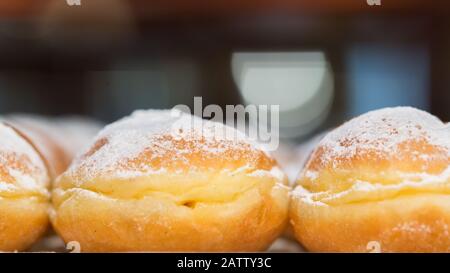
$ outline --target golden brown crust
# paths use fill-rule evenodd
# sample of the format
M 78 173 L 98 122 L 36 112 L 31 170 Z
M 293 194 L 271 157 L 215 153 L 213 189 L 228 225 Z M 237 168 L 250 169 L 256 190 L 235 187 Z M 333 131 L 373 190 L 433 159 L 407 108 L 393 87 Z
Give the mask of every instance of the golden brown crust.
M 0 251 L 6 251 L 23 250 L 27 248 L 39 238 L 45 231 L 48 225 L 48 220 L 49 196 L 47 187 L 49 182 L 49 177 L 44 163 L 36 150 L 12 128 L 0 123 L 0 137 L 2 140 L 0 147 Z
M 90 252 L 105 251 L 255 251 L 265 249 L 283 230 L 287 221 L 288 203 L 288 188 L 284 186 L 285 178 L 271 157 L 242 138 L 236 140 L 218 139 L 190 127 L 190 116 L 171 117 L 168 111 L 143 112 L 107 127 L 88 151 L 74 162 L 70 168 L 58 179 L 53 195 L 54 212 L 51 217 L 54 227 L 65 241 L 74 240 L 80 242 L 82 250 Z M 162 127 L 155 129 L 158 124 Z
M 54 179 L 65 171 L 75 156 L 91 142 L 95 135 L 101 129 L 101 125 L 95 121 L 81 117 L 71 116 L 56 118 L 50 118 L 37 115 L 21 114 L 14 114 L 4 117 L 5 122 L 15 129 L 20 135 L 29 141 L 40 154 L 45 162 L 50 173 L 51 178 Z
M 55 126 L 51 125 L 49 121 L 45 122 L 41 117 L 23 116 L 12 116 L 7 118 L 6 122 L 12 127 L 34 147 L 39 153 L 45 162 L 50 174 L 51 178 L 54 179 L 66 170 L 72 159 L 70 155 L 66 150 L 61 139 L 57 139 L 52 131 L 56 131 L 59 129 Z
M 12 199 L 0 197 L 0 251 L 16 251 L 26 250 L 42 236 L 47 229 L 49 220 L 48 219 L 49 202 L 38 197 L 34 197 L 12 198 Z
M 371 241 L 380 241 L 383 251 L 445 252 L 450 250 L 450 240 L 443 239 L 450 215 L 449 206 L 445 199 L 450 192 L 450 140 L 445 124 L 427 113 L 410 108 L 394 108 L 371 112 L 347 123 L 327 135 L 314 152 L 298 180 L 298 186 L 292 195 L 291 210 L 290 214 L 297 238 L 308 249 L 314 251 L 328 251 L 365 252 L 367 244 Z
M 309 251 L 318 252 L 368 252 L 372 250 L 369 243 L 374 242 L 379 243 L 381 252 L 450 252 L 450 204 L 448 195 L 430 194 L 417 194 L 419 195 L 403 196 L 397 198 L 374 202 L 348 204 L 337 206 L 318 206 L 314 207 L 297 199 L 292 199 L 291 222 L 295 230 L 296 237 Z
M 276 238 L 284 228 L 287 220 L 287 190 L 281 189 L 269 191 L 261 187 L 252 189 L 242 194 L 234 201 L 211 203 L 194 200 L 178 204 L 164 198 L 152 195 L 137 199 L 117 199 L 84 190 L 70 190 L 59 193 L 55 192 L 55 199 L 64 198 L 63 202 L 56 208 L 56 216 L 53 220 L 55 228 L 65 241 L 78 241 L 83 251 L 89 252 L 156 251 L 258 251 L 266 249 Z
M 261 150 L 257 150 L 248 143 L 242 143 L 238 146 L 227 140 L 208 142 L 204 138 L 198 139 L 179 139 L 172 136 L 163 135 L 154 137 L 153 143 L 146 147 L 143 151 L 133 158 L 125 158 L 115 166 L 114 172 L 125 171 L 129 171 L 144 172 L 149 169 L 154 170 L 159 170 L 163 169 L 170 172 L 187 172 L 192 169 L 201 170 L 234 170 L 245 166 L 247 170 L 265 170 L 270 171 L 276 164 L 275 160 Z M 108 138 L 99 138 L 86 153 L 81 156 L 81 160 L 85 160 L 92 156 L 100 149 L 108 145 Z M 76 171 L 78 176 L 90 171 L 88 164 L 80 163 Z M 159 149 L 160 143 L 169 146 L 171 149 Z M 179 154 L 180 150 L 189 151 L 188 153 Z M 71 173 L 65 175 L 73 175 L 73 171 Z

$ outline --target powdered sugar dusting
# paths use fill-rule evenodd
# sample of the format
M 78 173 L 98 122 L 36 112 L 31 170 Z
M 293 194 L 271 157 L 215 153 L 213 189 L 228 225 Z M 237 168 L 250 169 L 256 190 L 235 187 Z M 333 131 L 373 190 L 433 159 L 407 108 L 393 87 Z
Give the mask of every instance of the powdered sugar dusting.
M 13 191 L 17 189 L 23 189 L 42 192 L 46 192 L 46 188 L 48 184 L 49 180 L 45 165 L 39 155 L 29 143 L 15 132 L 12 128 L 0 123 L 0 152 L 0 170 L 1 174 L 0 191 Z
M 276 178 L 279 181 L 283 181 L 288 178 L 286 176 L 279 167 L 274 167 L 270 170 L 256 170 L 249 174 L 249 176 L 258 177 L 262 177 L 267 176 Z
M 234 129 L 219 123 L 208 121 L 174 110 L 141 110 L 135 112 L 130 116 L 108 126 L 98 134 L 94 145 L 86 153 L 75 160 L 65 175 L 75 178 L 81 176 L 85 179 L 89 179 L 103 175 L 124 178 L 157 173 L 166 173 L 176 171 L 184 172 L 183 166 L 188 166 L 192 171 L 196 166 L 188 160 L 193 158 L 197 161 L 197 167 L 203 163 L 209 165 L 214 157 L 221 156 L 231 160 L 241 160 L 246 163 L 240 167 L 250 171 L 254 171 L 255 166 L 261 163 L 261 158 L 267 155 L 259 149 L 259 145 L 250 141 L 241 133 Z M 138 159 L 144 152 L 146 156 L 144 161 Z M 267 159 L 272 164 L 272 159 Z M 227 166 L 218 166 L 224 168 Z
M 442 122 L 434 116 L 423 111 L 409 107 L 398 107 L 394 108 L 387 108 L 367 113 L 351 120 L 330 133 L 320 142 L 319 146 L 324 151 L 320 158 L 322 167 L 330 164 L 334 167 L 342 160 L 369 152 L 382 155 L 396 155 L 399 145 L 407 141 L 416 140 L 424 140 L 431 145 L 438 147 L 450 155 L 450 127 Z M 416 153 L 416 157 L 422 160 L 433 160 L 426 154 Z
M 300 185 L 293 194 L 307 202 L 325 204 L 342 203 L 367 200 L 371 200 L 377 196 L 392 197 L 403 191 L 409 190 L 430 192 L 449 187 L 450 175 L 450 127 L 432 115 L 423 111 L 408 107 L 396 107 L 373 111 L 351 120 L 327 135 L 319 144 L 310 161 L 300 175 Z M 347 169 L 351 171 L 352 165 L 345 164 L 364 164 L 368 162 L 378 165 L 381 160 L 398 163 L 387 165 L 389 169 L 378 169 L 376 175 L 380 177 L 380 184 L 376 179 L 365 181 L 359 177 L 346 177 L 344 174 Z M 346 182 L 349 186 L 336 192 L 329 182 L 317 192 L 311 189 L 308 185 L 314 185 L 321 177 L 322 168 L 331 168 L 331 172 L 338 172 L 338 168 L 342 175 L 338 179 L 345 179 L 345 181 L 336 181 L 336 183 Z M 395 167 L 406 159 L 411 164 L 416 164 L 414 171 Z M 388 180 L 395 176 L 395 183 L 382 182 L 386 175 Z M 309 182 L 304 185 L 302 181 Z
M 304 174 L 304 176 L 311 180 L 313 180 L 317 179 L 319 175 L 318 172 L 314 171 L 306 170 Z
M 354 181 L 353 185 L 349 189 L 337 193 L 325 192 L 310 192 L 301 186 L 299 186 L 294 190 L 293 195 L 301 199 L 305 202 L 312 204 L 318 204 L 323 205 L 332 202 L 338 202 L 339 200 L 356 201 L 362 201 L 358 199 L 352 198 L 352 196 L 357 196 L 361 199 L 370 200 L 364 193 L 369 193 L 373 196 L 381 196 L 381 193 L 386 193 L 385 197 L 391 196 L 392 197 L 396 196 L 403 191 L 414 190 L 426 192 L 441 192 L 442 189 L 450 189 L 450 185 L 448 182 L 450 179 L 450 166 L 439 175 L 432 175 L 424 173 L 404 174 L 398 174 L 402 181 L 395 184 L 387 184 L 374 183 L 358 180 Z
M 321 206 L 326 206 L 328 205 L 316 199 L 317 194 L 313 193 L 312 193 L 303 187 L 301 186 L 297 186 L 291 193 L 292 196 L 301 200 L 301 201 L 310 205 Z

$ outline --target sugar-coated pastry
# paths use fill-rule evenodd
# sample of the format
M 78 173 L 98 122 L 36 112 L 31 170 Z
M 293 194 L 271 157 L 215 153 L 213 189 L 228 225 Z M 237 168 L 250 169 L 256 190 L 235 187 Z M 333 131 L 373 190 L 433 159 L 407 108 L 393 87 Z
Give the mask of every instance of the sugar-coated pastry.
M 91 119 L 79 116 L 65 116 L 53 118 L 43 116 L 18 113 L 20 114 L 12 114 L 4 117 L 5 122 L 16 128 L 28 139 L 32 142 L 44 158 L 49 168 L 52 178 L 56 178 L 60 174 L 65 171 L 70 163 L 77 154 L 89 145 L 92 140 L 102 127 L 101 123 Z
M 286 178 L 277 166 L 275 160 L 236 130 L 215 122 L 207 121 L 176 111 L 164 111 L 151 110 L 136 112 L 131 116 L 110 125 L 100 132 L 91 148 L 75 160 L 67 171 L 57 180 L 53 194 L 53 209 L 51 220 L 56 230 L 65 241 L 78 241 L 85 252 L 133 251 L 257 251 L 266 249 L 284 229 L 287 222 L 289 188 L 285 186 Z
M 44 162 L 39 154 L 30 143 L 11 127 L 0 122 L 0 237 L 0 251 L 7 251 L 24 250 L 33 244 L 45 231 L 48 225 L 49 194 L 47 189 L 50 179 Z
M 286 144 L 280 143 L 279 148 L 272 154 L 288 177 L 290 187 L 294 188 L 296 184 L 296 180 L 301 169 L 305 165 L 307 161 L 314 149 L 322 138 L 324 137 L 325 133 L 322 133 L 313 137 L 309 140 L 297 146 L 293 146 L 292 144 Z M 284 238 L 290 240 L 295 241 L 294 233 L 291 225 L 288 225 L 283 235 Z
M 450 128 L 437 118 L 423 111 L 406 107 L 384 109 L 367 113 L 348 122 L 328 134 L 319 144 L 298 179 L 298 185 L 292 195 L 290 215 L 297 239 L 310 251 L 321 252 L 367 252 L 375 247 L 384 252 L 450 252 Z
M 104 126 L 99 122 L 95 120 L 88 118 L 80 116 L 63 116 L 61 117 L 55 118 L 52 120 L 55 126 L 59 130 L 55 131 L 55 139 L 63 140 L 61 144 L 65 152 L 71 160 L 76 157 L 76 155 L 88 147 L 88 146 L 97 134 Z
M 51 178 L 54 179 L 64 171 L 66 170 L 72 159 L 70 154 L 66 148 L 72 145 L 68 140 L 60 135 L 60 128 L 53 122 L 49 119 L 42 116 L 26 114 L 14 114 L 4 117 L 3 119 L 6 123 L 18 130 L 29 142 L 31 142 L 42 156 L 47 166 Z

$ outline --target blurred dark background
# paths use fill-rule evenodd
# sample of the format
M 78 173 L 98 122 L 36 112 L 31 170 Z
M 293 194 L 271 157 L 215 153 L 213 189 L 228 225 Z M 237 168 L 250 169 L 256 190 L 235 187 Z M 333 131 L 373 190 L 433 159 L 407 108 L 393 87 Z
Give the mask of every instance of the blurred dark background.
M 280 104 L 281 132 L 285 138 L 301 139 L 366 111 L 386 106 L 409 105 L 429 111 L 446 121 L 450 120 L 450 1 L 381 0 L 381 6 L 369 6 L 366 0 L 254 0 L 176 1 L 150 0 L 81 0 L 81 6 L 68 6 L 65 0 L 0 0 L 0 113 L 26 112 L 50 115 L 77 114 L 90 116 L 108 122 L 128 114 L 137 108 L 168 108 L 178 104 L 193 105 L 193 96 L 202 96 L 204 104 Z

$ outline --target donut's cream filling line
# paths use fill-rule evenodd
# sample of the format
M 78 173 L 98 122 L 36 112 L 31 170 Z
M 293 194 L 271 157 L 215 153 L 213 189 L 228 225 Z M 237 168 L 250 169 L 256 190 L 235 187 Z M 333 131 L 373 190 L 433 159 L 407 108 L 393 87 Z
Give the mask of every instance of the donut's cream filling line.
M 438 175 L 433 175 L 424 173 L 416 174 L 404 174 L 401 182 L 390 184 L 384 184 L 358 180 L 354 181 L 351 187 L 345 190 L 338 192 L 325 191 L 313 192 L 306 187 L 298 185 L 292 193 L 293 197 L 301 199 L 303 202 L 316 205 L 326 206 L 341 205 L 359 203 L 373 202 L 396 198 L 400 196 L 434 193 L 443 194 L 450 194 L 450 167 Z
M 64 184 L 54 190 L 54 205 L 56 209 L 72 197 L 78 194 L 94 194 L 98 197 L 121 200 L 141 200 L 147 198 L 153 198 L 175 204 L 175 205 L 194 209 L 199 205 L 215 205 L 233 203 L 245 195 L 253 191 L 266 192 L 270 195 L 275 191 L 281 190 L 288 192 L 289 188 L 283 182 L 278 175 L 274 176 L 272 171 L 267 171 L 260 170 L 250 173 L 234 173 L 226 175 L 220 172 L 213 175 L 208 175 L 204 181 L 187 189 L 179 189 L 175 186 L 165 188 L 158 184 L 155 187 L 154 181 L 160 180 L 163 181 L 171 178 L 165 176 L 148 178 L 144 177 L 136 178 L 132 180 L 110 180 L 113 184 L 118 181 L 119 188 L 112 185 L 109 189 L 102 186 L 110 183 L 103 181 L 99 184 L 94 181 L 90 183 L 83 183 L 78 187 L 68 184 Z M 141 185 L 135 188 L 126 187 L 132 183 Z M 191 182 L 192 178 L 188 177 L 186 183 Z M 121 191 L 121 188 L 127 188 L 128 192 Z
M 48 190 L 44 188 L 40 189 L 35 189 L 33 190 L 20 188 L 16 186 L 9 183 L 1 182 L 0 183 L 0 200 L 6 199 L 10 200 L 17 199 L 36 198 L 35 199 L 41 202 L 48 202 L 49 198 L 50 198 L 50 194 Z
M 18 180 L 12 183 L 4 181 L 0 181 L 0 198 L 17 199 L 24 198 L 35 197 L 43 201 L 48 201 L 50 195 L 49 191 L 46 186 L 42 183 L 37 183 L 32 177 L 26 176 L 28 177 L 22 176 L 22 179 Z
M 148 198 L 154 198 L 159 200 L 173 203 L 177 206 L 191 209 L 195 209 L 199 204 L 206 205 L 215 205 L 232 203 L 239 199 L 240 197 L 255 189 L 251 188 L 234 195 L 230 197 L 226 200 L 218 201 L 213 201 L 201 200 L 201 201 L 185 199 L 180 201 L 176 200 L 177 199 L 174 195 L 166 193 L 158 192 L 149 192 L 139 197 L 131 198 L 120 198 L 116 197 L 103 193 L 88 189 L 82 188 L 71 188 L 73 189 L 62 190 L 64 191 L 59 193 L 62 194 L 62 199 L 56 204 L 54 203 L 55 210 L 62 206 L 65 202 L 69 200 L 73 197 L 78 194 L 84 195 L 93 196 L 97 198 L 104 198 L 114 200 L 129 200 L 137 201 L 142 200 Z

